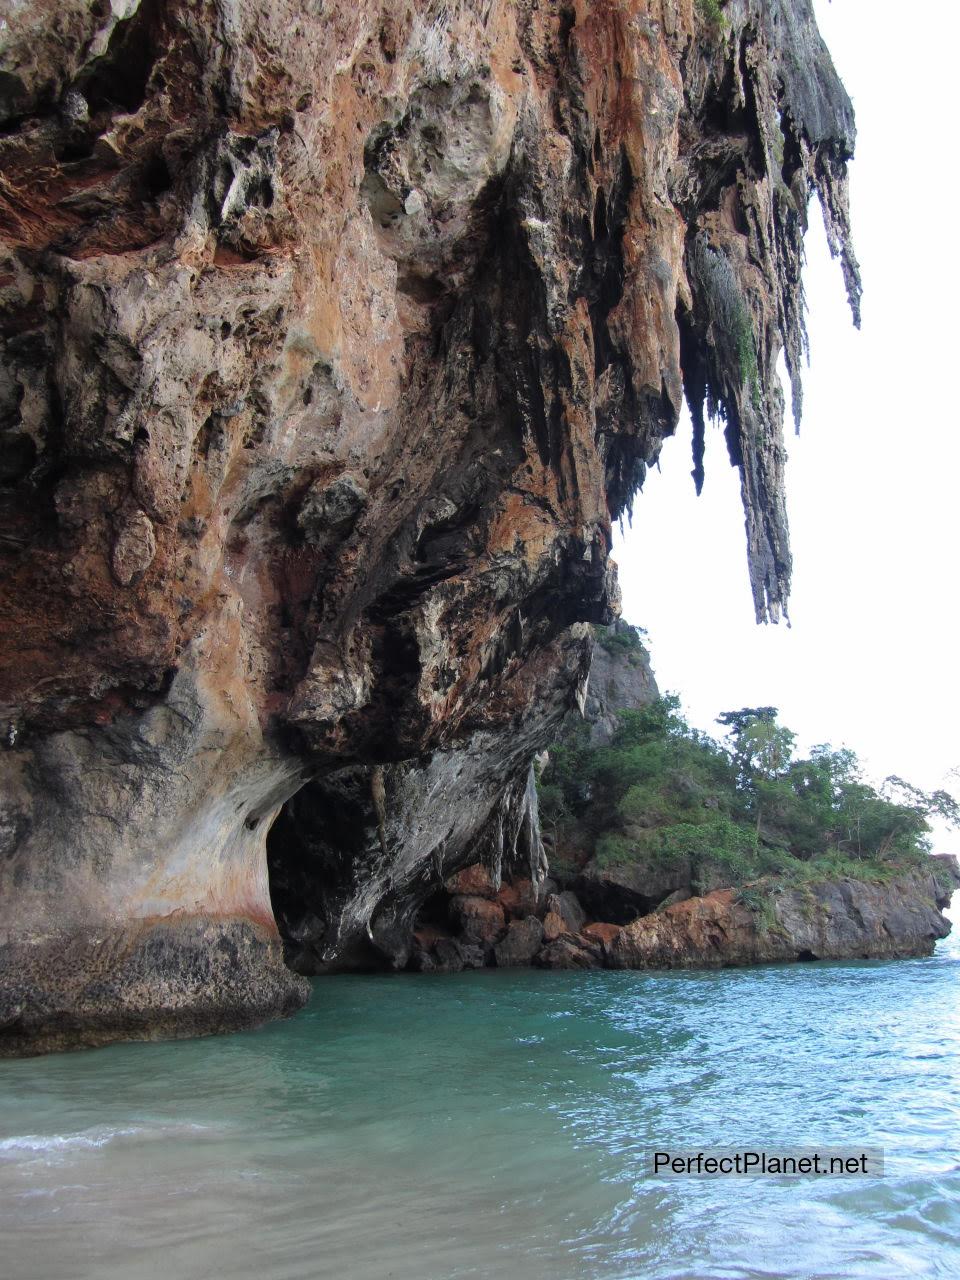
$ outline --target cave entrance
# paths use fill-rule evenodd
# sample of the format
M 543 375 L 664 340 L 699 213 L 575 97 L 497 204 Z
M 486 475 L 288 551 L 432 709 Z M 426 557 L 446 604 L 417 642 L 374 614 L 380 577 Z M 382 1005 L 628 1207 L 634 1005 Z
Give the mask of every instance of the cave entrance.
M 297 972 L 310 975 L 340 971 L 371 970 L 386 968 L 385 956 L 374 945 L 364 924 L 351 931 L 345 928 L 344 914 L 357 897 L 359 886 L 376 876 L 381 849 L 369 767 L 355 766 L 309 782 L 284 803 L 266 838 L 268 878 L 272 909 L 283 942 L 287 964 Z
M 334 787 L 325 781 L 311 781 L 294 794 L 283 805 L 268 834 L 266 844 L 269 887 L 274 916 L 283 941 L 287 963 L 298 972 L 310 974 L 321 971 L 329 944 L 329 935 L 337 896 L 342 896 L 351 863 L 360 851 L 363 829 L 363 807 L 358 788 L 340 783 Z

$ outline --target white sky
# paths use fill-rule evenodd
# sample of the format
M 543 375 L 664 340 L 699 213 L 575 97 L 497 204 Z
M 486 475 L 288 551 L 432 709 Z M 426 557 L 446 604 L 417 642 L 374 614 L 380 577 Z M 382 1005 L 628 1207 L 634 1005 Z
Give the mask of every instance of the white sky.
M 960 372 L 960 341 L 954 316 L 960 285 L 955 235 L 958 7 L 938 0 L 916 0 L 905 17 L 901 0 L 815 0 L 820 27 L 857 111 L 858 155 L 851 168 L 854 235 L 864 281 L 863 328 L 858 334 L 850 322 L 838 263 L 830 261 L 819 216 L 812 211 L 806 276 L 811 346 L 801 437 L 788 436 L 788 496 L 794 564 L 791 627 L 754 625 L 737 472 L 729 466 L 720 428 L 708 429 L 704 495 L 696 500 L 690 475 L 690 423 L 685 419 L 635 503 L 633 525 L 616 544 L 626 619 L 647 627 L 660 689 L 678 692 L 693 724 L 715 734 L 718 712 L 747 705 L 775 704 L 805 749 L 818 741 L 853 747 L 875 780 L 895 772 L 928 789 L 941 785 L 960 793 L 960 780 L 946 775 L 960 765 L 956 582 L 955 561 L 960 508 L 960 425 L 953 376 Z M 938 830 L 936 850 L 960 852 L 960 834 Z

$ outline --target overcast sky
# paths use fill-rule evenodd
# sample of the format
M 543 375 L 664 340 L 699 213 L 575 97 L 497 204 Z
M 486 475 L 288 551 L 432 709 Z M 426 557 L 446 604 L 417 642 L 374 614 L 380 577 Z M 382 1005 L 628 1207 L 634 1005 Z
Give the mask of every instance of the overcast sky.
M 926 788 L 960 789 L 948 772 L 960 766 L 960 682 L 957 678 L 956 550 L 960 507 L 960 436 L 954 379 L 960 371 L 960 342 L 955 317 L 958 288 L 955 236 L 956 59 L 960 30 L 956 6 L 918 0 L 908 10 L 890 0 L 816 0 L 819 24 L 857 111 L 858 155 L 851 168 L 854 235 L 864 281 L 863 330 L 852 329 L 838 264 L 830 261 L 819 216 L 811 217 L 806 274 L 811 345 L 801 436 L 788 435 L 788 495 L 794 562 L 791 627 L 754 625 L 737 472 L 729 466 L 719 427 L 708 433 L 704 494 L 696 500 L 690 475 L 690 424 L 686 418 L 636 502 L 633 523 L 616 547 L 627 619 L 647 627 L 660 689 L 679 692 L 692 723 L 713 733 L 718 712 L 747 705 L 775 704 L 804 747 L 823 741 L 856 749 L 875 781 L 894 771 Z M 960 835 L 937 830 L 937 851 L 960 852 Z

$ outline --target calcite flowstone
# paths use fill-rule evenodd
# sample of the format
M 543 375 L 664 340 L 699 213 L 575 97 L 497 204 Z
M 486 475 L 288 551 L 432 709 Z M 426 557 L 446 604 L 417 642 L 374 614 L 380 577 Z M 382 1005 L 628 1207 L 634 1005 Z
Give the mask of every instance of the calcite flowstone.
M 285 1012 L 304 997 L 304 983 L 279 965 L 279 946 L 299 971 L 407 963 L 417 908 L 466 862 L 545 871 L 530 766 L 582 691 L 590 659 L 585 623 L 610 621 L 617 608 L 610 526 L 628 507 L 688 394 L 701 442 L 704 407 L 720 412 L 744 493 L 750 573 L 758 615 L 776 617 L 790 585 L 777 357 L 785 351 L 798 406 L 803 337 L 800 267 L 807 198 L 817 193 L 855 305 L 859 286 L 848 234 L 844 167 L 853 145 L 853 115 L 804 0 L 728 0 L 721 24 L 691 0 L 580 0 L 576 3 L 221 0 L 65 1 L 9 8 L 0 31 L 0 559 L 0 983 L 4 1052 L 231 1025 Z M 242 934 L 235 986 L 220 958 Z M 146 957 L 164 955 L 153 991 Z

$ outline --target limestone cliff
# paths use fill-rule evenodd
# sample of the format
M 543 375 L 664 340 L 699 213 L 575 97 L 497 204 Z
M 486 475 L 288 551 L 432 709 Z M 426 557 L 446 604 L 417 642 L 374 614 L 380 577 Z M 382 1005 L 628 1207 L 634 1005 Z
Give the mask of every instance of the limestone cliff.
M 650 656 L 641 639 L 639 629 L 619 618 L 610 628 L 599 629 L 596 634 L 582 716 L 588 727 L 590 743 L 595 746 L 608 745 L 619 725 L 619 713 L 624 710 L 635 709 L 658 698 L 660 694 L 650 662 Z
M 701 435 L 704 410 L 721 415 L 743 490 L 757 616 L 777 617 L 789 585 L 777 355 L 785 349 L 797 406 L 804 323 L 800 269 L 807 200 L 817 193 L 856 308 L 859 282 L 848 236 L 845 169 L 853 144 L 852 112 L 804 0 L 730 0 L 721 8 L 685 0 L 456 0 L 417 6 L 390 0 L 114 0 L 7 6 L 0 32 L 0 382 L 3 597 L 0 630 L 0 1034 L 8 1052 L 222 1028 L 296 1007 L 306 986 L 283 965 L 279 927 L 303 968 L 405 961 L 415 909 L 444 878 L 478 854 L 543 862 L 528 767 L 582 687 L 589 660 L 584 622 L 610 621 L 617 604 L 609 558 L 611 522 L 627 509 L 688 394 Z

